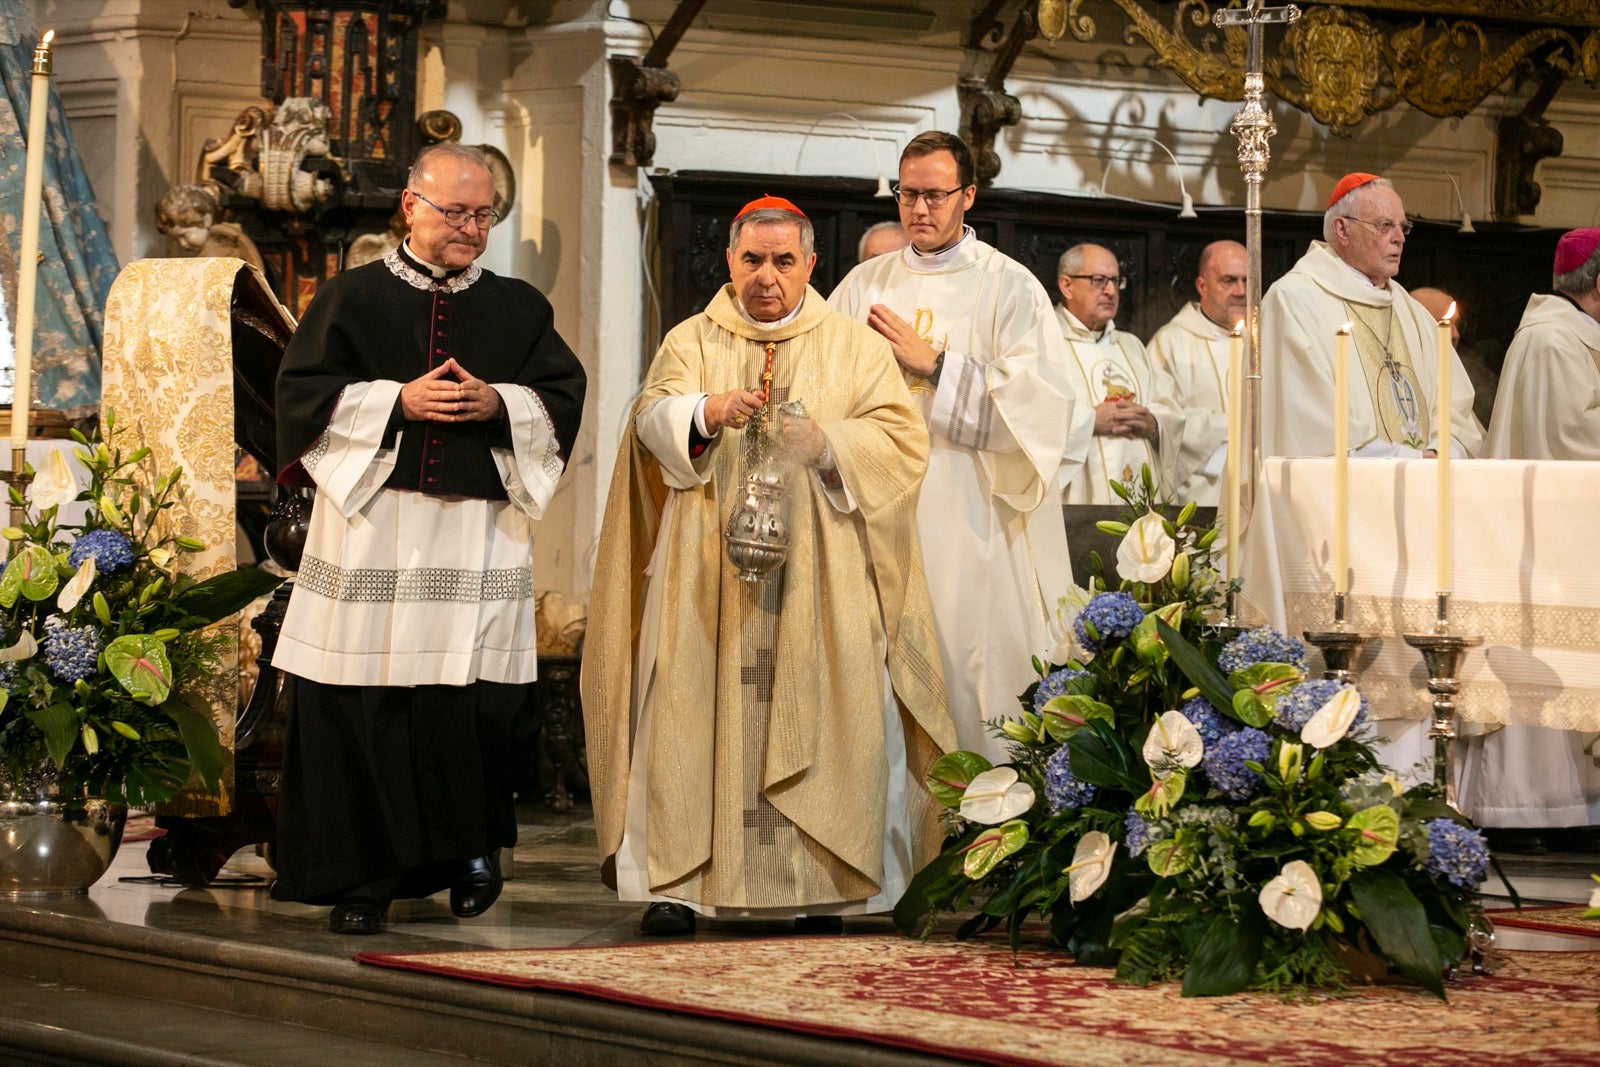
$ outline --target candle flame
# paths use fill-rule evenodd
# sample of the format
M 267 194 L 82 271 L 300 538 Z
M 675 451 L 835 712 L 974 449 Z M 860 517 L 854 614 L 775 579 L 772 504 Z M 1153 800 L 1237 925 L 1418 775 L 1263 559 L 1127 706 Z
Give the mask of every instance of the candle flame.
M 1451 322 L 1455 316 L 1457 304 L 1453 301 L 1449 306 L 1445 313 L 1439 321 L 1441 325 L 1445 325 Z
M 43 47 L 48 48 L 53 40 L 54 30 L 50 28 L 44 35 L 41 43 Z
M 1243 319 L 1239 319 L 1236 323 L 1232 331 L 1232 336 L 1242 336 L 1244 329 L 1245 323 Z
M 1353 321 L 1347 321 L 1335 332 L 1339 335 L 1350 336 L 1353 331 Z

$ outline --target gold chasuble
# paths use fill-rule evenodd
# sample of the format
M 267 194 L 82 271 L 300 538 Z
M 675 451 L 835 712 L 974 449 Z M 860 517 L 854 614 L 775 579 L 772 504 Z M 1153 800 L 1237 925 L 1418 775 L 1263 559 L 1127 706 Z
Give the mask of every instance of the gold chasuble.
M 592 790 L 604 878 L 626 899 L 671 898 L 717 914 L 844 911 L 892 891 L 938 852 L 938 809 L 921 782 L 929 762 L 955 745 L 913 522 L 929 438 L 886 342 L 863 324 L 836 313 L 809 287 L 797 315 L 778 325 L 750 323 L 726 285 L 706 310 L 669 333 L 629 418 L 603 522 L 584 658 L 582 689 Z M 828 487 L 814 469 L 788 472 L 790 543 L 785 564 L 762 583 L 741 582 L 725 554 L 723 531 L 739 496 L 748 431 L 725 428 L 708 442 L 691 435 L 697 398 L 759 383 L 772 343 L 772 404 L 798 399 L 826 436 L 841 485 Z
M 274 309 L 285 335 L 294 329 L 294 320 L 277 302 L 260 274 L 239 259 L 210 257 L 143 259 L 130 264 L 118 275 L 107 299 L 101 412 L 113 411 L 117 425 L 129 431 L 126 448 L 151 447 L 158 470 L 147 465 L 140 475 L 153 481 L 178 466 L 185 472 L 179 504 L 161 520 L 175 524 L 174 533 L 204 542 L 206 550 L 182 556 L 182 568 L 198 580 L 236 569 L 235 423 L 231 307 L 236 287 L 255 289 L 259 306 Z M 234 725 L 239 709 L 236 644 L 223 658 L 221 670 L 188 696 L 209 707 L 228 755 L 217 795 L 188 790 L 161 806 L 166 815 L 203 816 L 227 814 L 232 809 Z M 237 617 L 216 624 L 237 632 Z

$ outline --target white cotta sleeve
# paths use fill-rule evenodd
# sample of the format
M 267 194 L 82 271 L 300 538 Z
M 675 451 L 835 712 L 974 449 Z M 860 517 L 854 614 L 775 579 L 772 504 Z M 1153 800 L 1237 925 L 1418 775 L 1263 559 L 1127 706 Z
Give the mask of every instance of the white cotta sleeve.
M 322 495 L 347 518 L 353 517 L 375 496 L 393 470 L 398 456 L 400 434 L 387 449 L 382 442 L 403 384 L 397 381 L 378 380 L 352 383 L 341 392 L 328 426 L 300 461 Z
M 690 428 L 704 425 L 696 418 L 706 399 L 706 394 L 696 394 L 662 397 L 645 405 L 635 417 L 635 432 L 640 442 L 660 463 L 663 481 L 671 489 L 681 490 L 694 488 L 705 484 L 711 479 L 712 461 L 719 435 L 710 438 L 712 443 L 696 458 L 689 452 Z
M 510 501 L 531 518 L 539 518 L 552 497 L 565 465 L 561 457 L 555 429 L 547 409 L 535 390 L 518 384 L 492 384 L 502 399 L 513 445 L 512 449 L 492 448 L 491 452 Z

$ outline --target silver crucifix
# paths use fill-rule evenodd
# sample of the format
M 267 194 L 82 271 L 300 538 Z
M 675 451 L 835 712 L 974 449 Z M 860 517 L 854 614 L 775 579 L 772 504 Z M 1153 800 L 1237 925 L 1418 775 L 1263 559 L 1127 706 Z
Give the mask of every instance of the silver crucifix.
M 1240 420 L 1244 439 L 1240 444 L 1245 477 L 1241 490 L 1241 512 L 1248 516 L 1253 508 L 1253 494 L 1261 463 L 1261 373 L 1259 307 L 1261 295 L 1261 188 L 1270 158 L 1269 139 L 1277 131 L 1271 115 L 1263 105 L 1264 83 L 1261 54 L 1262 27 L 1266 24 L 1295 22 L 1302 14 L 1295 5 L 1266 9 L 1263 0 L 1249 0 L 1244 7 L 1218 10 L 1212 18 L 1216 27 L 1243 26 L 1247 36 L 1243 105 L 1229 127 L 1239 140 L 1238 158 L 1246 185 L 1246 244 L 1248 256 L 1243 363 L 1246 377 L 1241 392 L 1245 409 Z M 1231 540 L 1236 534 L 1231 530 L 1226 533 Z

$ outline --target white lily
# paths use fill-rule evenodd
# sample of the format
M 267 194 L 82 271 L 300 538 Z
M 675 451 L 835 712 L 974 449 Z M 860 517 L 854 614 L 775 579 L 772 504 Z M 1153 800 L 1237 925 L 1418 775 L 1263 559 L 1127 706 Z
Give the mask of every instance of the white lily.
M 1121 541 L 1117 553 L 1116 569 L 1120 577 L 1127 580 L 1148 583 L 1158 582 L 1168 574 L 1172 566 L 1176 548 L 1175 540 L 1166 534 L 1161 515 L 1151 512 L 1135 521 Z
M 1303 726 L 1300 735 L 1303 742 L 1319 750 L 1329 748 L 1345 737 L 1360 710 L 1360 695 L 1354 687 L 1345 686 L 1319 708 Z
M 1305 861 L 1295 860 L 1284 865 L 1278 875 L 1265 884 L 1258 897 L 1264 913 L 1279 925 L 1289 929 L 1308 930 L 1322 906 L 1322 888 L 1315 872 Z
M 972 778 L 963 795 L 959 810 L 962 817 L 971 821 L 987 825 L 999 824 L 1022 815 L 1033 806 L 1035 795 L 1031 786 L 1018 780 L 1017 771 L 1008 765 L 985 771 Z
M 1090 591 L 1073 584 L 1067 593 L 1059 598 L 1056 608 L 1047 623 L 1047 631 L 1053 644 L 1049 654 L 1049 662 L 1055 664 L 1067 663 L 1071 659 L 1086 663 L 1091 656 L 1078 644 L 1073 627 L 1074 622 L 1092 597 Z
M 42 469 L 36 471 L 28 490 L 28 501 L 31 507 L 38 511 L 68 503 L 76 499 L 79 489 L 62 451 L 52 451 Z
M 74 575 L 63 587 L 57 599 L 58 608 L 63 614 L 69 612 L 78 605 L 88 592 L 94 581 L 97 573 L 95 557 L 91 554 L 87 556 Z
M 1075 850 L 1072 864 L 1066 869 L 1069 879 L 1069 900 L 1073 905 L 1092 895 L 1106 880 L 1109 874 L 1116 849 L 1116 843 L 1104 832 L 1090 831 L 1081 838 Z
M 1159 780 L 1167 779 L 1178 767 L 1191 768 L 1200 763 L 1204 751 L 1203 741 L 1197 729 L 1180 711 L 1170 710 L 1163 713 L 1152 726 L 1144 744 L 1142 754 L 1154 777 Z

